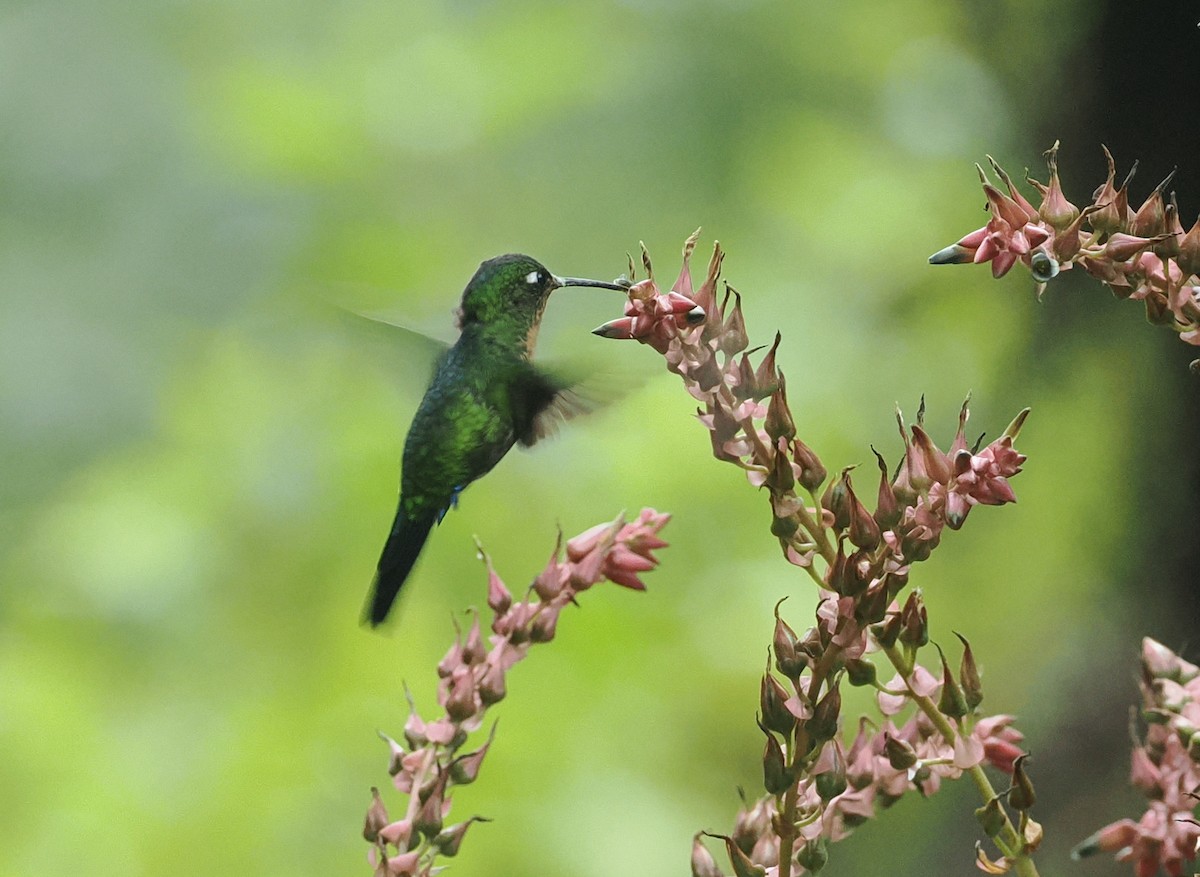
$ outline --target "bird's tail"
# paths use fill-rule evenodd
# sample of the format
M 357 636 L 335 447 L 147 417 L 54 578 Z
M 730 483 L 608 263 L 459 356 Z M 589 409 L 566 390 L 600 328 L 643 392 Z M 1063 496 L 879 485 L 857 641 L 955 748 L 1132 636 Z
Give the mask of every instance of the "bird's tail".
M 365 608 L 364 620 L 376 627 L 385 620 L 403 584 L 410 573 L 437 518 L 436 512 L 412 517 L 406 516 L 403 510 L 398 510 L 393 527 L 381 555 L 368 604 Z

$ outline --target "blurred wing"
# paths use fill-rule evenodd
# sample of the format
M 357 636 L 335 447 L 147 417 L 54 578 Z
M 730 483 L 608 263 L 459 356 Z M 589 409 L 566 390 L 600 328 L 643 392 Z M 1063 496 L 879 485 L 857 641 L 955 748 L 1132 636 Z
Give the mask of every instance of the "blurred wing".
M 565 363 L 554 363 L 547 367 L 530 364 L 528 379 L 518 382 L 522 398 L 515 401 L 514 410 L 525 413 L 524 417 L 518 416 L 518 440 L 523 447 L 530 447 L 542 439 L 554 436 L 564 422 L 615 402 L 641 385 L 643 379 L 640 374 L 615 372 L 610 368 L 604 372 L 580 359 Z
M 423 377 L 431 373 L 433 364 L 449 347 L 449 343 L 431 337 L 382 313 L 357 311 L 338 306 L 331 306 L 339 334 L 357 349 L 366 351 L 369 357 L 390 370 L 402 374 L 420 366 Z

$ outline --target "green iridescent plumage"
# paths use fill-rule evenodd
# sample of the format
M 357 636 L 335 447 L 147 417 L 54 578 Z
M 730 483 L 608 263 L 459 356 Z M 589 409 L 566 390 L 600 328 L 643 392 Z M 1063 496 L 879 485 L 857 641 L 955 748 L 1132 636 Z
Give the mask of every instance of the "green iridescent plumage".
M 516 442 L 531 446 L 550 429 L 552 421 L 583 410 L 570 393 L 570 383 L 538 368 L 530 359 L 544 307 L 551 292 L 561 286 L 594 286 L 622 290 L 616 283 L 557 277 L 530 256 L 511 254 L 484 261 L 466 288 L 459 313 L 460 337 L 439 359 L 432 380 L 416 412 L 404 448 L 399 506 L 393 527 L 381 555 L 365 617 L 373 626 L 382 623 L 417 559 L 433 525 L 442 518 L 468 484 L 490 471 Z

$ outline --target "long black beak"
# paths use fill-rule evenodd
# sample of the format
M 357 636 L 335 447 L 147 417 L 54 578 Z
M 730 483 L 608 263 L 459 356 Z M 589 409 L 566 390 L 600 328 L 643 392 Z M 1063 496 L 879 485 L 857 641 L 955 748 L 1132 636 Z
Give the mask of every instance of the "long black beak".
M 555 278 L 559 286 L 569 286 L 592 287 L 623 291 L 627 290 L 629 286 L 623 286 L 618 283 L 594 280 L 585 278 L 567 277 L 556 277 Z

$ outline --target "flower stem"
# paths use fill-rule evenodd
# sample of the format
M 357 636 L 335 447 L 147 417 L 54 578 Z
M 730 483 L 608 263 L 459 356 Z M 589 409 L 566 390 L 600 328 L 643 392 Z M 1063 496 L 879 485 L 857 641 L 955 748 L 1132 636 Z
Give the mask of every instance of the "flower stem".
M 952 747 L 959 734 L 952 724 L 929 697 L 917 694 L 909 684 L 908 675 L 911 671 L 901 650 L 894 645 L 882 647 L 892 665 L 900 672 L 908 691 L 908 695 Z M 1038 872 L 1032 858 L 1024 851 L 1024 840 L 1013 825 L 1007 813 L 1004 813 L 1004 823 L 999 833 L 994 839 L 997 845 L 1005 855 L 1012 858 L 1015 871 L 1021 877 L 1038 877 Z M 977 764 L 966 771 L 976 786 L 985 804 L 995 798 L 997 794 L 982 766 Z

